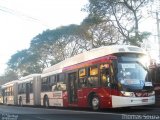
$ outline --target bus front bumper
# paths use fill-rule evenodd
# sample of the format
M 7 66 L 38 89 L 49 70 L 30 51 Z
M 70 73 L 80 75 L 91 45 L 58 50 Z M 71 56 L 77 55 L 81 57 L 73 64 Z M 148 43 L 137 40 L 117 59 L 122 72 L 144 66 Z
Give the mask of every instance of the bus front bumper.
M 130 97 L 116 96 L 112 96 L 112 106 L 113 108 L 124 107 L 137 106 L 150 105 L 155 104 L 155 96 L 145 97 Z

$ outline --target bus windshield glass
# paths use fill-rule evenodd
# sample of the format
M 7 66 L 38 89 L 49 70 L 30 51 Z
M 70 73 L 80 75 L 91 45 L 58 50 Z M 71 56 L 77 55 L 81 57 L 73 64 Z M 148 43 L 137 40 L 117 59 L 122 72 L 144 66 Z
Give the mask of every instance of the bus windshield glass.
M 120 54 L 122 55 L 118 55 L 118 69 L 117 76 L 119 85 L 121 90 L 126 91 L 131 91 L 144 90 L 148 90 L 152 88 L 152 84 L 150 75 L 147 73 L 149 73 L 147 69 L 147 59 L 145 55 L 139 54 Z

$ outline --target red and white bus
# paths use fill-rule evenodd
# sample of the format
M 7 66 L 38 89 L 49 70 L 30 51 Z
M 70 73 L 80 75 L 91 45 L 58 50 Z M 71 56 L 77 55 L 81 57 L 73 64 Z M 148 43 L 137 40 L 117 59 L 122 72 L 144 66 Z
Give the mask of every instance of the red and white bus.
M 75 107 L 92 107 L 92 109 L 96 110 L 100 108 L 110 108 L 125 107 L 147 105 L 151 105 L 155 103 L 155 94 L 152 83 L 151 78 L 148 71 L 148 62 L 149 64 L 147 53 L 142 49 L 138 47 L 133 46 L 121 45 L 115 45 L 113 46 L 107 46 L 98 48 L 76 55 L 48 68 L 44 69 L 41 75 L 41 105 L 48 107 L 48 106 Z

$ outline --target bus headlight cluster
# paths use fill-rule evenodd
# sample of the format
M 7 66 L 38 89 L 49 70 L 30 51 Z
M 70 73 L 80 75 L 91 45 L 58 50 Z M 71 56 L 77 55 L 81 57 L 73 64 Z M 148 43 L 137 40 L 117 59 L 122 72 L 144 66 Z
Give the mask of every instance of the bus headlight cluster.
M 131 92 L 121 91 L 122 95 L 128 97 L 135 97 L 135 96 L 134 92 Z

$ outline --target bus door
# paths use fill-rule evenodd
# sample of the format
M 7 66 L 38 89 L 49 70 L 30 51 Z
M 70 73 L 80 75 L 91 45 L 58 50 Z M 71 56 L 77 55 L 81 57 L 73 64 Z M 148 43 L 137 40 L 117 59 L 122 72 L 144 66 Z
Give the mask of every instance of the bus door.
M 77 72 L 71 72 L 73 73 L 69 73 L 68 76 L 68 95 L 69 103 L 73 104 L 71 103 L 77 103 Z
M 29 103 L 30 101 L 30 83 L 26 83 L 26 103 Z

